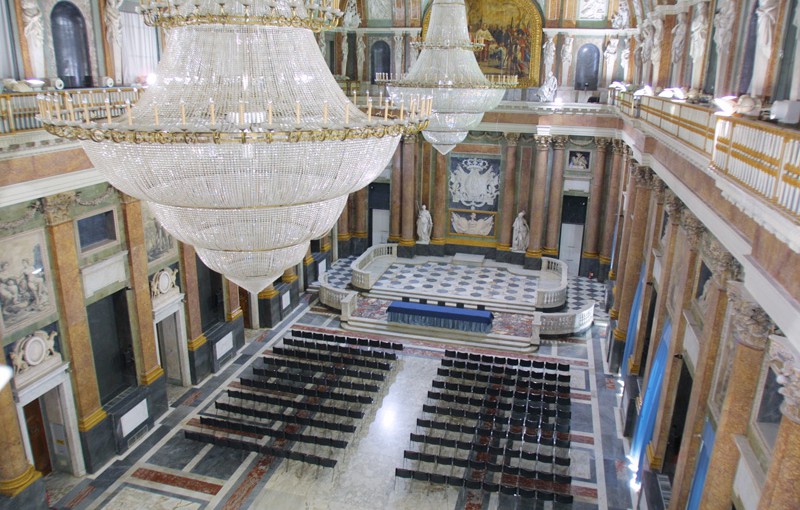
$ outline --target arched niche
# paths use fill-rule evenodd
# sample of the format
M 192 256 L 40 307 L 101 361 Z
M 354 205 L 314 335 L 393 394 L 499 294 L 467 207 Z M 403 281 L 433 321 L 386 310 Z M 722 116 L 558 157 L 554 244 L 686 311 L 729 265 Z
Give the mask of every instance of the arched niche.
M 92 75 L 86 21 L 78 7 L 68 1 L 60 1 L 53 7 L 50 17 L 56 68 L 57 75 L 64 81 L 66 88 L 90 87 L 92 83 Z
M 382 40 L 378 40 L 372 44 L 370 49 L 371 83 L 375 84 L 375 77 L 377 73 L 389 73 L 391 70 L 391 49 L 388 43 Z
M 588 43 L 583 45 L 578 49 L 575 72 L 574 88 L 577 90 L 597 90 L 598 84 L 600 65 L 600 58 L 601 54 L 599 49 L 595 44 Z

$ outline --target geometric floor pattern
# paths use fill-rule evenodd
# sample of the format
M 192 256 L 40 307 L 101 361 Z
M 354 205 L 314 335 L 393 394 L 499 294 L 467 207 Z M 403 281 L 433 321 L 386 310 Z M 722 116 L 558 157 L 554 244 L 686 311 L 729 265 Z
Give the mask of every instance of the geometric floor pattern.
M 213 404 L 231 386 L 278 343 L 290 326 L 334 333 L 340 330 L 337 315 L 305 303 L 278 327 L 255 336 L 219 373 L 186 391 L 141 442 L 97 474 L 80 480 L 72 490 L 50 503 L 53 508 L 84 510 L 101 509 L 141 509 L 154 510 L 181 508 L 203 509 L 338 510 L 408 509 L 413 510 L 513 510 L 528 508 L 521 499 L 511 496 L 395 478 L 395 468 L 403 466 L 403 451 L 410 448 L 409 435 L 416 430 L 423 405 L 431 403 L 427 394 L 441 364 L 445 346 L 434 341 L 418 342 L 402 340 L 406 348 L 398 353 L 398 360 L 374 404 L 369 407 L 335 468 L 325 469 L 302 462 L 185 439 L 183 431 Z M 606 326 L 598 320 L 591 330 L 581 335 L 544 343 L 535 355 L 504 354 L 535 360 L 564 362 L 570 364 L 571 429 L 569 433 L 572 508 L 580 510 L 599 509 L 621 510 L 631 507 L 625 452 L 613 411 L 617 403 L 617 389 L 612 378 L 604 377 L 601 341 Z M 482 349 L 459 349 L 480 354 L 503 354 Z M 384 335 L 363 335 L 375 339 L 398 340 Z M 554 509 L 552 501 L 534 508 Z

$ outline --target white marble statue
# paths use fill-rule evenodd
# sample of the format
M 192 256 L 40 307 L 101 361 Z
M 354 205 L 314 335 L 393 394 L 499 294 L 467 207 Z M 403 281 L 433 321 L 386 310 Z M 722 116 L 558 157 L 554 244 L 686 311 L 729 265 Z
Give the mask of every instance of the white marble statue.
M 21 4 L 24 27 L 23 31 L 26 39 L 28 51 L 33 77 L 41 78 L 46 76 L 44 53 L 44 34 L 42 18 L 42 13 L 37 0 L 22 0 Z
M 618 50 L 619 42 L 619 38 L 611 38 L 608 42 L 604 51 L 604 56 L 605 60 L 609 62 L 609 65 L 613 65 L 613 62 L 616 58 Z
M 543 68 L 546 72 L 548 71 L 552 72 L 554 69 L 555 55 L 556 47 L 553 35 L 548 35 L 547 39 L 543 46 Z
M 640 34 L 642 50 L 641 55 L 642 64 L 645 65 L 651 62 L 654 40 L 654 29 L 650 19 L 646 19 L 642 25 Z
M 759 0 L 756 10 L 757 22 L 757 39 L 751 83 L 748 92 L 754 96 L 760 96 L 764 94 L 764 82 L 769 70 L 769 63 L 772 53 L 775 36 L 774 32 L 777 19 L 779 4 L 779 0 Z
M 404 50 L 403 35 L 402 33 L 397 33 L 393 36 L 394 42 L 394 71 L 399 78 L 403 74 L 402 61 L 403 54 Z
M 714 39 L 716 46 L 717 55 L 726 55 L 730 50 L 730 46 L 732 39 L 735 18 L 737 9 L 736 0 L 723 0 L 718 3 L 719 9 L 713 21 L 715 29 L 714 34 Z
M 654 67 L 659 66 L 661 59 L 661 48 L 663 43 L 664 33 L 664 19 L 659 15 L 654 15 L 651 20 L 653 32 L 653 41 L 651 53 L 651 61 Z
M 361 24 L 361 19 L 358 13 L 357 8 L 357 0 L 348 0 L 342 20 L 343 27 L 349 29 L 356 28 Z
M 423 204 L 419 212 L 416 225 L 417 227 L 417 233 L 418 239 L 417 244 L 429 244 L 430 242 L 432 230 L 432 217 L 425 204 Z
M 686 42 L 686 38 L 688 31 L 688 26 L 686 13 L 680 13 L 677 15 L 676 24 L 672 30 L 671 58 L 673 63 L 677 63 L 683 58 Z
M 704 53 L 708 34 L 708 27 L 707 10 L 705 2 L 695 5 L 695 12 L 691 24 L 691 30 L 690 55 L 696 66 L 700 64 Z
M 568 68 L 571 64 L 573 57 L 573 53 L 574 37 L 570 35 L 567 35 L 564 40 L 561 50 L 561 59 L 563 68 Z
M 344 42 L 341 46 L 342 59 L 341 64 L 341 76 L 347 76 L 347 64 L 349 52 L 349 45 L 347 39 L 347 34 L 345 33 L 343 38 L 343 42 Z
M 106 0 L 104 13 L 106 34 L 106 39 L 113 56 L 114 67 L 113 76 L 115 83 L 121 83 L 122 79 L 122 55 L 121 51 L 122 43 L 122 29 L 119 9 L 124 0 Z
M 552 71 L 548 71 L 547 77 L 542 85 L 539 90 L 538 94 L 541 102 L 551 102 L 555 99 L 558 86 L 558 81 Z
M 318 43 L 320 51 L 324 61 L 327 62 L 327 45 L 324 31 L 321 31 L 318 35 Z
M 366 48 L 365 37 L 364 33 L 358 33 L 356 37 L 356 52 L 357 74 L 356 81 L 361 81 L 364 77 L 363 73 L 366 56 Z
M 528 224 L 524 217 L 526 211 L 520 211 L 517 216 L 513 224 L 512 229 L 513 233 L 511 251 L 518 253 L 524 253 L 528 247 L 530 233 Z
M 582 0 L 580 4 L 579 15 L 579 19 L 593 20 L 605 18 L 607 12 L 608 2 L 605 0 Z
M 623 29 L 628 28 L 629 24 L 629 10 L 627 0 L 620 3 L 618 11 L 613 15 L 611 20 L 612 28 L 619 30 Z

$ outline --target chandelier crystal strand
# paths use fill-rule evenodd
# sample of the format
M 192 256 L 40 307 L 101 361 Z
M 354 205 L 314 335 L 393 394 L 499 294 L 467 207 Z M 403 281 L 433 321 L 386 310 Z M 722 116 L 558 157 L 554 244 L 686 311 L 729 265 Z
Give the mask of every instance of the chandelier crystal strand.
M 48 132 L 83 141 L 84 150 L 113 186 L 130 195 L 149 202 L 156 218 L 177 239 L 195 247 L 198 255 L 208 266 L 253 293 L 262 290 L 289 268 L 303 261 L 310 240 L 328 233 L 342 212 L 348 194 L 366 186 L 387 166 L 403 134 L 417 132 L 428 122 L 420 110 L 411 117 L 395 110 L 384 116 L 365 114 L 346 97 L 325 64 L 312 31 L 334 27 L 342 13 L 330 0 L 231 0 L 157 1 L 144 0 L 139 7 L 147 24 L 167 29 L 167 44 L 154 81 L 133 106 L 126 106 L 122 115 L 112 119 L 102 107 L 95 114 L 78 111 L 81 106 L 54 96 L 41 101 L 40 117 Z
M 431 10 L 430 20 L 424 43 L 413 43 L 422 50 L 408 73 L 399 79 L 389 82 L 384 75 L 381 81 L 387 81 L 387 90 L 395 103 L 414 96 L 432 97 L 432 113 L 427 127 L 421 133 L 441 154 L 446 154 L 467 137 L 468 132 L 479 124 L 485 112 L 496 107 L 502 99 L 506 88 L 516 84 L 516 76 L 499 76 L 491 81 L 485 77 L 478 64 L 473 52 L 483 48 L 483 44 L 474 44 L 470 41 L 464 0 L 434 0 Z

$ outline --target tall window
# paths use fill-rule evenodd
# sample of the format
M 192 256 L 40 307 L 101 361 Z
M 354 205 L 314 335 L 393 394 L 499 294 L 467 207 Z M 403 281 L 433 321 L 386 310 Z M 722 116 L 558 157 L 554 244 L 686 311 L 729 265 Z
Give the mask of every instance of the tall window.
M 8 0 L 0 0 L 0 79 L 5 78 L 18 78 L 15 53 L 15 46 L 11 28 L 11 22 L 9 12 Z
M 576 90 L 597 90 L 600 65 L 600 50 L 593 44 L 583 44 L 578 51 L 574 86 Z
M 133 12 L 125 12 L 120 12 L 122 39 L 121 43 L 123 83 L 128 84 L 145 83 L 147 76 L 156 70 L 159 58 L 156 29 L 145 25 L 140 14 Z
M 65 88 L 90 87 L 92 82 L 89 51 L 85 19 L 78 8 L 72 3 L 63 1 L 56 4 L 51 13 L 51 24 L 58 76 L 65 82 Z

